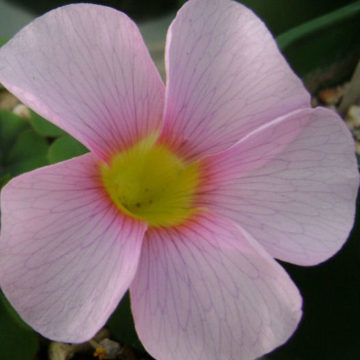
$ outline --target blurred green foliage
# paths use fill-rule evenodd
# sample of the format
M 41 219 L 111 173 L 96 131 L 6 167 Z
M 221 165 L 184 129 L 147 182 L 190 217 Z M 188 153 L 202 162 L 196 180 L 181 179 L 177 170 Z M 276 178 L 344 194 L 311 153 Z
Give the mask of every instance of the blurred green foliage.
M 22 118 L 9 111 L 4 110 L 0 110 L 0 159 L 4 159 L 9 150 L 15 142 L 19 134 L 25 130 L 30 128 L 25 120 Z
M 0 47 L 4 45 L 7 41 L 7 40 L 0 38 Z M 0 91 L 3 87 L 3 86 L 0 82 Z
M 10 150 L 8 154 L 7 161 L 7 168 L 12 177 L 28 171 L 44 166 L 48 164 L 47 157 L 48 145 L 47 140 L 37 134 L 32 130 L 27 130 L 19 134 L 13 146 Z
M 48 159 L 51 164 L 66 160 L 83 154 L 88 152 L 87 148 L 75 139 L 69 135 L 65 135 L 58 138 L 50 145 L 48 153 Z
M 11 178 L 25 172 L 50 164 L 69 159 L 76 156 L 81 155 L 88 151 L 83 145 L 60 129 L 34 112 L 30 110 L 30 119 L 26 120 L 15 114 L 9 111 L 0 110 L 0 188 L 6 184 Z
M 46 120 L 36 113 L 34 111 L 30 110 L 30 116 L 31 114 L 30 123 L 33 128 L 40 136 L 47 137 L 55 137 L 67 134 L 62 130 L 48 121 Z
M 275 36 L 303 23 L 327 13 L 331 12 L 350 3 L 356 2 L 356 0 L 321 0 L 319 1 L 307 0 L 242 0 L 237 2 L 239 2 L 249 7 L 262 18 Z
M 48 164 L 47 156 L 48 148 L 48 143 L 46 139 L 39 135 L 32 129 L 27 121 L 11 112 L 3 110 L 0 110 L 0 182 L 3 186 L 12 177 Z
M 27 130 L 31 129 L 30 128 L 24 119 L 8 111 L 0 110 L 0 186 L 5 185 L 7 181 L 9 181 L 15 174 L 11 172 L 9 166 L 12 166 L 11 161 L 10 154 L 20 134 Z
M 359 39 L 360 27 L 360 1 L 355 1 L 348 5 L 306 22 L 283 33 L 277 37 L 278 44 L 287 59 L 298 75 L 304 78 L 308 88 L 313 93 L 322 88 L 335 85 L 350 78 L 360 57 L 360 43 Z
M 0 353 L 1 359 L 8 360 L 33 360 L 38 350 L 38 335 L 22 321 L 9 304 L 3 295 L 0 290 Z

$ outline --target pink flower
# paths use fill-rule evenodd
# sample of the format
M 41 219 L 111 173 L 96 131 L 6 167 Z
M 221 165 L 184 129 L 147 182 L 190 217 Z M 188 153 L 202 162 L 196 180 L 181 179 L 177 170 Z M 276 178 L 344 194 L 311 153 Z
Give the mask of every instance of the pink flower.
M 166 47 L 167 84 L 165 88 L 136 26 L 126 15 L 107 7 L 85 4 L 64 6 L 40 17 L 22 30 L 0 52 L 0 81 L 27 105 L 72 135 L 89 148 L 89 154 L 24 174 L 12 180 L 3 190 L 1 196 L 0 281 L 3 291 L 24 320 L 46 337 L 65 342 L 81 342 L 89 339 L 104 325 L 126 291 L 130 288 L 132 308 L 138 334 L 148 352 L 160 360 L 224 360 L 253 359 L 284 343 L 294 332 L 300 319 L 302 302 L 297 288 L 274 258 L 300 265 L 318 264 L 335 254 L 344 243 L 353 224 L 358 175 L 351 136 L 337 114 L 322 108 L 310 109 L 309 95 L 279 52 L 271 35 L 260 20 L 244 6 L 227 0 L 190 0 L 179 12 L 169 30 Z

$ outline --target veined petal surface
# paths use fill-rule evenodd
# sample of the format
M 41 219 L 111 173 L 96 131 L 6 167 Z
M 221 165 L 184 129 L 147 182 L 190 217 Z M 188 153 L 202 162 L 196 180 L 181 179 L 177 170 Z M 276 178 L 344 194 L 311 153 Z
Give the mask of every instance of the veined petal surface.
M 273 37 L 258 17 L 243 5 L 227 0 L 189 0 L 178 13 L 169 30 L 166 47 L 167 86 L 166 93 L 166 104 L 163 137 L 176 148 L 187 156 L 195 158 L 225 150 L 253 130 L 265 123 L 277 117 L 299 108 L 309 106 L 309 95 L 299 79 L 292 71 L 279 51 Z
M 151 229 L 146 235 L 137 274 L 130 288 L 132 309 L 138 333 L 146 349 L 158 360 L 220 360 L 252 360 L 282 344 L 289 338 L 297 326 L 301 315 L 301 298 L 297 289 L 286 273 L 252 237 L 231 221 L 209 213 L 200 215 L 196 220 L 178 228 Z
M 251 234 L 273 257 L 289 262 L 301 265 L 314 265 L 326 260 L 337 252 L 345 242 L 353 225 L 355 213 L 355 201 L 359 183 L 359 179 L 353 139 L 345 125 L 338 115 L 324 108 L 317 108 L 298 111 L 278 119 L 255 131 L 228 151 L 208 158 L 208 174 L 211 184 L 202 205 L 233 219 Z
M 58 8 L 36 19 L 22 30 L 0 50 L 0 82 L 22 101 L 41 115 L 68 132 L 105 160 L 109 154 L 155 131 L 159 131 L 161 126 L 164 98 L 164 85 L 144 43 L 137 27 L 125 14 L 108 7 L 89 4 L 77 4 Z
M 146 225 L 123 216 L 111 204 L 102 192 L 94 172 L 96 164 L 93 155 L 89 154 L 19 176 L 6 185 L 1 192 L 2 226 L 0 237 L 0 282 L 2 289 L 12 305 L 26 322 L 43 335 L 54 340 L 66 342 L 82 342 L 88 340 L 102 327 L 116 307 L 132 280 L 137 266 Z

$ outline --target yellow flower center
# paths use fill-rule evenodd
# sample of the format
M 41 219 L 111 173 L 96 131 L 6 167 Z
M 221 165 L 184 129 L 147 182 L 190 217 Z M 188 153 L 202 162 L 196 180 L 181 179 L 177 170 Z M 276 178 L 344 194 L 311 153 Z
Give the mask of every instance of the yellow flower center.
M 133 217 L 147 221 L 152 226 L 174 226 L 182 223 L 195 211 L 194 204 L 194 199 L 199 180 L 199 167 L 197 162 L 188 164 L 164 145 L 156 143 L 156 136 L 150 136 L 128 149 L 113 156 L 109 165 L 101 164 L 101 175 L 104 187 L 112 200 L 121 211 Z

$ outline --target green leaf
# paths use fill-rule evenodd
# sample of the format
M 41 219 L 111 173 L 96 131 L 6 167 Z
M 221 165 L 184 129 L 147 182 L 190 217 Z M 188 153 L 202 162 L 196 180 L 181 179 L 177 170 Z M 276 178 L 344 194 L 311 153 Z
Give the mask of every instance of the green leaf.
M 127 292 L 121 301 L 117 308 L 108 321 L 107 325 L 115 339 L 119 341 L 135 348 L 141 351 L 145 351 L 137 335 L 135 328 L 131 311 L 130 306 L 130 302 L 129 293 Z
M 6 39 L 0 38 L 0 47 L 4 45 L 8 40 Z
M 0 155 L 1 153 L 3 158 L 9 151 L 12 146 L 16 140 L 17 136 L 26 129 L 30 129 L 27 121 L 11 112 L 10 111 L 0 110 Z
M 0 174 L 0 191 L 11 179 L 12 178 L 10 174 L 6 172 L 4 175 Z M 1 172 L 1 167 L 0 170 Z
M 7 40 L 0 38 L 0 47 L 4 45 L 8 40 Z M 0 82 L 0 89 L 4 88 L 2 84 Z
M 276 38 L 279 48 L 283 49 L 287 47 L 293 43 L 306 36 L 313 34 L 313 33 L 327 28 L 330 26 L 336 26 L 340 22 L 345 19 L 351 18 L 355 16 L 360 13 L 360 1 L 356 1 L 356 2 L 348 5 L 302 24 L 283 33 Z
M 278 44 L 284 55 L 291 66 L 298 75 L 303 78 L 307 88 L 310 92 L 315 93 L 321 88 L 334 86 L 347 80 L 351 76 L 358 61 L 360 52 L 360 43 L 358 38 L 360 15 L 360 1 L 358 0 L 338 9 L 307 21 L 283 33 L 276 38 Z
M 88 149 L 75 139 L 68 135 L 63 136 L 58 138 L 50 145 L 48 153 L 48 159 L 51 164 L 66 160 L 83 154 L 89 151 Z
M 11 175 L 8 168 L 8 160 L 9 154 L 16 141 L 17 137 L 24 131 L 29 128 L 28 122 L 22 118 L 16 115 L 9 111 L 0 110 L 0 189 L 11 179 Z
M 34 359 L 38 349 L 38 335 L 26 325 L 22 321 L 9 304 L 1 292 L 0 293 L 0 350 L 2 359 L 21 360 L 29 360 Z
M 61 136 L 67 134 L 63 130 L 54 125 L 36 113 L 34 111 L 30 110 L 31 117 L 30 119 L 30 123 L 33 128 L 36 132 L 42 136 L 47 137 L 56 137 Z
M 7 159 L 7 168 L 12 176 L 18 175 L 25 172 L 29 171 L 48 164 L 47 155 L 48 148 L 48 144 L 46 140 L 42 137 L 37 134 L 32 130 L 27 130 L 19 135 L 14 145 L 11 150 Z

